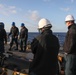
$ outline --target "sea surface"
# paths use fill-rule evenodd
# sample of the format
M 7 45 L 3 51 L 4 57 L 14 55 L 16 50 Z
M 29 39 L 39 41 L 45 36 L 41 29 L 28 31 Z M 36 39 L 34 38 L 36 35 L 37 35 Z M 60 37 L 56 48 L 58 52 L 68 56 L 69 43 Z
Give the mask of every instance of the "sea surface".
M 60 46 L 63 46 L 66 34 L 65 32 L 54 32 L 54 36 L 55 34 L 57 36 L 59 40 Z M 33 39 L 41 33 L 35 32 L 29 32 L 28 35 L 28 43 L 30 41 L 31 43 Z M 8 39 L 8 43 L 10 40 L 11 39 Z M 8 34 L 8 33 L 7 32 L 7 34 Z
M 54 32 L 54 36 L 55 34 L 57 36 L 59 40 L 60 46 L 63 46 L 66 34 L 65 32 Z M 35 37 L 40 34 L 37 32 L 29 32 L 28 37 L 28 41 L 30 41 L 31 42 L 34 38 Z

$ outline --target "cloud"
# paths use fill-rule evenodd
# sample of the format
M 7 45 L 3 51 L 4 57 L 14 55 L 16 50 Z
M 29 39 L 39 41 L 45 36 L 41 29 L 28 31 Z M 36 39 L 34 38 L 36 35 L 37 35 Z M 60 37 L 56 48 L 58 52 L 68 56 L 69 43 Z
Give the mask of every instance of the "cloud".
M 9 6 L 8 9 L 10 13 L 15 14 L 17 13 L 16 7 L 14 6 Z
M 71 10 L 72 9 L 68 7 L 66 8 L 60 8 L 61 10 L 67 12 Z
M 39 21 L 41 17 L 39 15 L 38 11 L 34 10 L 34 11 L 29 10 L 26 16 L 33 21 Z
M 0 5 L 0 14 L 8 16 L 11 14 L 16 14 L 17 12 L 16 7 L 14 6 L 9 6 L 1 4 Z
M 71 0 L 72 4 L 74 1 L 75 0 Z
M 48 2 L 52 0 L 43 0 L 44 2 Z

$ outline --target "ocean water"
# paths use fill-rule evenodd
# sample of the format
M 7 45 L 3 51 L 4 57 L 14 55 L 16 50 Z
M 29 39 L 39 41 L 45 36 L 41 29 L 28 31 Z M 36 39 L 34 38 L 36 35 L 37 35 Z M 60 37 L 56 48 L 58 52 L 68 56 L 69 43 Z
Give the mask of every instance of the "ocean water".
M 59 32 L 54 32 L 54 36 L 55 34 L 57 36 L 59 40 L 60 46 L 63 46 L 66 34 L 67 33 Z M 39 35 L 39 33 L 37 32 L 29 32 L 28 35 L 28 41 L 32 42 L 32 41 L 35 37 Z M 10 40 L 11 39 L 8 39 L 8 43 Z M 7 34 L 8 36 L 8 33 Z
M 59 40 L 60 46 L 63 46 L 66 34 L 65 32 L 54 32 L 54 36 L 55 34 L 57 36 Z M 28 41 L 30 41 L 31 42 L 34 38 L 35 37 L 40 34 L 36 32 L 29 32 L 28 35 Z

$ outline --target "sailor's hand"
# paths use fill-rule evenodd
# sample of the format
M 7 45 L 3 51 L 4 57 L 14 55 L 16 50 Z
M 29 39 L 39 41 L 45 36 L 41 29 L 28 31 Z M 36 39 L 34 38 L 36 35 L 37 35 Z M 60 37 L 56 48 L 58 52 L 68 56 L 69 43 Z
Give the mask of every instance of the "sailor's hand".
M 18 38 L 18 36 L 15 36 L 15 38 Z
M 5 44 L 6 46 L 7 42 L 5 42 Z
M 20 36 L 18 36 L 18 39 L 20 39 Z
M 9 40 L 9 35 L 7 37 Z

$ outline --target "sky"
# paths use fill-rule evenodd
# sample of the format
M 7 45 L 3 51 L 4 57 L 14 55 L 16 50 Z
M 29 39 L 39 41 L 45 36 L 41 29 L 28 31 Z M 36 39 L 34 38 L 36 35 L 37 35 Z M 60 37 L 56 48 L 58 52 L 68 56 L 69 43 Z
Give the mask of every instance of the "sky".
M 0 0 L 0 22 L 3 22 L 5 25 L 5 29 L 8 33 L 9 32 L 12 25 L 12 22 L 15 22 L 16 25 L 19 29 L 20 30 L 21 23 L 24 23 L 26 27 L 27 27 L 29 32 L 38 32 L 38 23 L 41 18 L 45 18 L 49 20 L 51 22 L 52 26 L 52 31 L 55 32 L 66 32 L 67 30 L 67 26 L 65 24 L 65 17 L 70 14 L 74 16 L 75 20 L 76 18 L 76 7 L 75 9 L 76 5 L 76 0 Z

